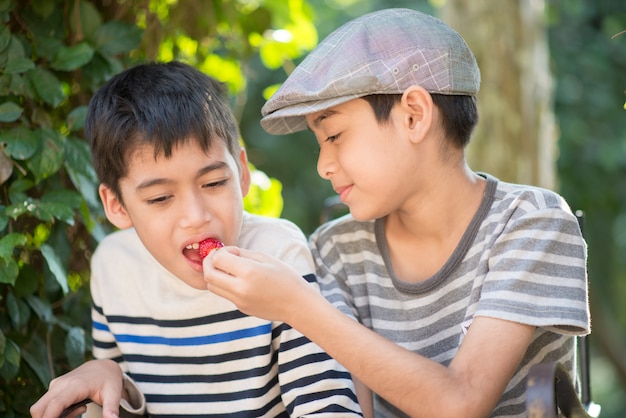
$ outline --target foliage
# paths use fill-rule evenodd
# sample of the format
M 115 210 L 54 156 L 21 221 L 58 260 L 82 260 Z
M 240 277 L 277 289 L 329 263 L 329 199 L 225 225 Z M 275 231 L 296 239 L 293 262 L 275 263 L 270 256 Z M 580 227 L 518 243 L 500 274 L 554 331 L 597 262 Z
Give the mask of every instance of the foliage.
M 626 89 L 626 36 L 620 35 L 626 28 L 626 3 L 618 0 L 601 0 L 590 2 L 569 0 L 565 1 L 548 1 L 550 44 L 557 84 L 555 109 L 561 130 L 558 167 L 561 191 L 572 207 L 584 209 L 586 213 L 586 236 L 589 247 L 589 264 L 590 292 L 593 326 L 591 341 L 605 358 L 591 363 L 598 365 L 597 382 L 592 382 L 596 390 L 594 395 L 603 405 L 603 417 L 622 417 L 626 412 L 626 367 L 622 356 L 626 348 L 626 310 L 623 300 L 626 290 L 626 146 L 626 115 L 624 105 Z M 608 361 L 613 364 L 609 367 L 600 367 Z
M 178 3 L 165 0 L 110 2 L 79 0 L 33 0 L 20 2 L 0 0 L 0 199 L 0 417 L 28 416 L 28 408 L 44 391 L 52 378 L 78 365 L 90 356 L 89 260 L 97 241 L 112 229 L 105 221 L 97 193 L 97 180 L 90 162 L 89 149 L 82 132 L 87 104 L 94 91 L 114 74 L 138 61 L 181 59 L 229 84 L 235 110 L 245 102 L 248 62 L 260 56 L 264 65 L 275 68 L 302 54 L 318 41 L 304 1 L 291 1 L 286 9 L 284 1 L 272 0 L 254 2 L 197 0 Z M 278 217 L 282 209 L 281 183 L 266 176 L 251 165 L 253 172 L 253 187 L 245 203 L 247 210 Z M 278 37 L 272 27 L 290 30 L 278 33 L 292 38 Z
M 89 345 L 89 335 L 88 260 L 95 243 L 106 231 L 96 192 L 96 177 L 90 164 L 88 146 L 80 137 L 88 98 L 104 80 L 124 67 L 122 56 L 136 47 L 141 40 L 141 30 L 132 24 L 113 20 L 105 23 L 92 4 L 81 2 L 59 3 L 39 1 L 26 5 L 3 0 L 0 4 L 0 14 L 3 24 L 0 30 L 0 102 L 0 157 L 2 196 L 0 202 L 0 286 L 2 299 L 0 306 L 0 414 L 6 417 L 26 415 L 34 395 L 41 394 L 54 374 L 83 362 Z

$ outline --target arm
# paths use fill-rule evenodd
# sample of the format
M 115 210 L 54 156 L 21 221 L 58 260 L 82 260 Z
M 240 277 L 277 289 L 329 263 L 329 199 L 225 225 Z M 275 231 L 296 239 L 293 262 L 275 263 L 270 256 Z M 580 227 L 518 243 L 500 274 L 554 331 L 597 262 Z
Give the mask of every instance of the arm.
M 248 314 L 287 322 L 315 342 L 342 364 L 360 381 L 411 416 L 457 416 L 474 417 L 487 416 L 493 409 L 521 359 L 535 328 L 506 321 L 481 317 L 475 319 L 458 354 L 448 367 L 410 352 L 378 335 L 337 310 L 322 296 L 303 281 L 293 269 L 283 263 L 261 254 L 232 248 L 215 252 L 205 262 L 205 277 L 209 290 L 230 300 Z

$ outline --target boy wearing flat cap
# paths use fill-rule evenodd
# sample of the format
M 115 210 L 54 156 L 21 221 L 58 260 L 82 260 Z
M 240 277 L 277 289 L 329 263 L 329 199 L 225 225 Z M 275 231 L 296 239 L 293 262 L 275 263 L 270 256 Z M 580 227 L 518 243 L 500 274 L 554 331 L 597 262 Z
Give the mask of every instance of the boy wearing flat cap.
M 342 363 L 359 383 L 359 399 L 364 410 L 374 410 L 377 417 L 524 417 L 526 377 L 532 364 L 556 359 L 575 373 L 575 335 L 587 334 L 590 330 L 586 273 L 586 247 L 574 215 L 562 197 L 545 189 L 502 182 L 491 175 L 470 170 L 463 154 L 478 119 L 476 101 L 481 77 L 474 56 L 462 38 L 442 21 L 409 9 L 387 9 L 356 18 L 329 35 L 296 69 L 263 108 L 262 126 L 272 134 L 285 134 L 309 128 L 321 146 L 317 167 L 320 176 L 330 181 L 350 214 L 321 226 L 309 239 L 325 298 L 313 292 L 289 266 L 262 254 L 229 247 L 212 253 L 204 263 L 208 289 L 233 301 L 245 313 L 289 323 Z

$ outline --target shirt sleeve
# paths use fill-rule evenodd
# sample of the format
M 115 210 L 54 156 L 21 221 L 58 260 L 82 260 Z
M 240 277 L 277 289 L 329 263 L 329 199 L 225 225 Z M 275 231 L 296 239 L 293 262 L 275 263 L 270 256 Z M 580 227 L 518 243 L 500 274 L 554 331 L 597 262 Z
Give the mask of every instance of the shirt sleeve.
M 504 226 L 502 232 L 496 236 L 490 250 L 488 267 L 489 271 L 484 280 L 476 315 L 496 317 L 540 327 L 564 334 L 584 334 L 590 332 L 586 261 L 586 245 L 581 235 L 576 218 L 570 212 L 555 208 L 528 211 L 519 217 L 512 217 Z
M 279 379 L 283 401 L 291 417 L 355 417 L 362 416 L 360 407 L 358 403 L 350 373 L 346 370 L 319 347 L 297 331 L 284 323 L 279 325 L 277 329 L 280 333 L 278 355 Z
M 119 362 L 122 358 L 122 354 L 111 331 L 102 307 L 102 296 L 100 275 L 98 273 L 99 252 L 96 252 L 92 258 L 91 269 L 90 289 L 92 305 L 91 310 L 92 327 L 93 349 L 93 356 L 97 359 L 112 359 Z

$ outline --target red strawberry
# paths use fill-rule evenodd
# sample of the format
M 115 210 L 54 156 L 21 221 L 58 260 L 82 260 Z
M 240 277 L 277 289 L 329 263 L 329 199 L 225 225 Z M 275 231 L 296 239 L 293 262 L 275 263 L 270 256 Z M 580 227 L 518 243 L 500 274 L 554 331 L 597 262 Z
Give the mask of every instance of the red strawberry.
M 202 240 L 199 244 L 198 252 L 202 259 L 206 257 L 211 251 L 219 248 L 224 247 L 224 244 L 219 240 L 212 238 Z

